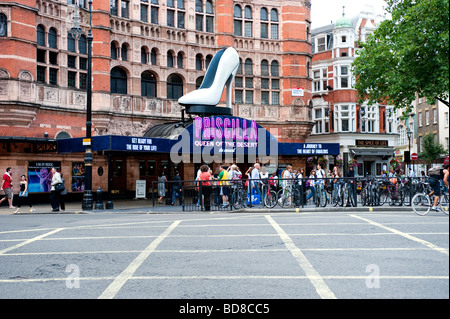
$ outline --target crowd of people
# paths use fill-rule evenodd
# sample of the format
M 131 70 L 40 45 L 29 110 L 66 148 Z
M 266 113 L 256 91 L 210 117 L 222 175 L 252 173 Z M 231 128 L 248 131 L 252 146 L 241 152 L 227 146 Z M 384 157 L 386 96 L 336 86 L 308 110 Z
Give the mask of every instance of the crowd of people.
M 243 173 L 236 164 L 228 165 L 220 165 L 215 172 L 206 164 L 201 166 L 196 174 L 195 183 L 197 191 L 200 181 L 202 184 L 202 196 L 197 196 L 196 205 L 201 206 L 203 200 L 203 204 L 209 211 L 212 200 L 214 205 L 225 208 L 230 206 L 232 188 L 236 180 L 244 180 L 243 185 L 248 197 L 253 196 L 259 200 L 262 204 L 269 189 L 277 191 L 281 188 L 285 188 L 290 185 L 303 186 L 304 194 L 304 199 L 306 203 L 311 199 L 315 200 L 317 186 L 335 185 L 345 177 L 353 190 L 355 182 L 354 177 L 357 177 L 353 166 L 349 166 L 348 170 L 344 174 L 339 166 L 334 166 L 332 170 L 326 171 L 319 162 L 307 175 L 304 168 L 296 170 L 290 165 L 281 170 L 269 172 L 268 168 L 256 162 Z M 176 184 L 172 188 L 172 195 L 171 204 L 174 205 L 177 197 L 181 206 L 182 201 L 181 186 L 182 184 L 177 171 L 174 180 Z M 163 204 L 163 199 L 166 195 L 166 185 L 167 179 L 163 171 L 158 179 L 159 183 L 158 185 L 159 203 Z M 405 177 L 400 170 L 394 171 L 392 168 L 388 173 L 384 171 L 378 177 L 387 179 L 395 183 L 401 178 Z M 420 174 L 424 180 L 427 176 L 423 170 Z M 414 177 L 412 170 L 407 176 Z M 444 171 L 448 172 L 448 164 Z M 436 187 L 436 194 L 439 193 Z

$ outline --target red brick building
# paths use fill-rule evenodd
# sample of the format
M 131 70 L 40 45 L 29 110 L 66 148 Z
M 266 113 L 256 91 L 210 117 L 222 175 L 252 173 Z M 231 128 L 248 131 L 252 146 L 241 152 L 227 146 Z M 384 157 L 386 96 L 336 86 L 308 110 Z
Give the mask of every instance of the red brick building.
M 233 116 L 255 120 L 274 135 L 280 142 L 304 142 L 309 135 L 314 124 L 311 120 L 311 66 L 310 1 L 176 0 L 94 0 L 92 4 L 92 135 L 144 136 L 154 125 L 180 121 L 183 109 L 177 102 L 178 97 L 197 88 L 213 56 L 220 48 L 232 46 L 238 51 L 241 63 L 234 85 Z M 83 153 L 59 154 L 56 148 L 56 139 L 82 137 L 86 135 L 87 33 L 89 26 L 88 0 L 0 0 L 0 170 L 10 166 L 15 168 L 15 177 L 28 173 L 33 165 L 56 163 L 67 179 L 74 176 L 74 170 L 84 157 Z M 158 172 L 163 169 L 173 171 L 168 154 L 139 154 L 122 152 L 112 154 L 113 178 L 113 190 L 129 191 L 134 189 L 136 179 L 156 180 Z M 106 152 L 94 153 L 93 188 L 107 188 L 106 177 L 98 172 L 108 167 Z M 69 33 L 77 14 L 85 34 L 76 40 Z M 194 178 L 194 164 L 184 164 L 179 167 L 185 179 Z M 304 159 L 287 156 L 279 160 L 304 166 Z
M 366 37 L 374 31 L 377 23 L 383 18 L 375 15 L 371 7 L 367 7 L 359 15 L 350 19 L 343 14 L 335 23 L 312 30 L 313 59 L 312 66 L 312 118 L 315 123 L 311 136 L 306 141 L 311 142 L 327 142 L 340 144 L 340 157 L 343 163 L 343 169 L 347 170 L 347 163 L 351 160 L 356 160 L 358 164 L 357 175 L 380 175 L 381 171 L 389 168 L 389 161 L 393 157 L 397 143 L 397 121 L 393 106 L 387 105 L 360 105 L 357 101 L 357 91 L 353 88 L 355 79 L 351 72 L 351 65 L 358 53 L 358 40 L 365 42 Z M 334 158 L 328 158 L 330 170 L 334 164 Z

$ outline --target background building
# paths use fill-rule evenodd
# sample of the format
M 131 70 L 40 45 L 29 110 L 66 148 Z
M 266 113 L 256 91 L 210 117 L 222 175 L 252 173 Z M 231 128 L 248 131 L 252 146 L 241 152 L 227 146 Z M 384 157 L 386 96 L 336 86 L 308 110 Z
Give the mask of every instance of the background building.
M 218 49 L 229 46 L 235 47 L 241 59 L 241 65 L 234 86 L 234 116 L 255 120 L 274 135 L 280 142 L 304 142 L 309 135 L 314 124 L 311 120 L 311 69 L 310 1 L 183 0 L 94 0 L 92 8 L 92 121 L 93 135 L 143 136 L 157 124 L 182 120 L 182 107 L 176 102 L 180 96 L 198 87 L 213 56 Z M 82 137 L 86 135 L 87 35 L 89 23 L 88 0 L 26 0 L 8 1 L 0 0 L 0 160 L 2 169 L 8 166 L 16 167 L 16 177 L 44 166 L 57 165 L 66 177 L 76 184 L 75 174 L 83 160 L 83 153 L 61 155 L 56 152 L 56 139 Z M 168 154 L 141 154 L 101 151 L 94 154 L 93 175 L 93 188 L 108 188 L 103 170 L 112 169 L 112 189 L 120 192 L 133 191 L 136 179 L 156 180 L 159 172 L 164 169 L 169 176 L 178 168 L 185 179 L 194 179 L 194 165 L 172 166 Z M 77 14 L 85 34 L 76 40 L 69 33 Z M 283 161 L 304 166 L 306 159 L 286 156 Z
M 340 158 L 328 158 L 329 169 L 335 164 L 335 160 L 342 161 L 343 169 L 347 171 L 349 161 L 355 160 L 358 164 L 357 175 L 380 175 L 381 171 L 389 168 L 389 160 L 393 157 L 398 138 L 396 113 L 391 105 L 378 105 L 368 106 L 364 104 L 360 106 L 357 102 L 357 92 L 353 87 L 355 79 L 351 72 L 351 64 L 359 52 L 357 41 L 363 41 L 375 30 L 377 23 L 383 18 L 374 14 L 370 6 L 364 9 L 357 17 L 347 18 L 344 13 L 335 23 L 312 30 L 313 59 L 312 66 L 312 100 L 313 104 L 312 118 L 315 123 L 312 133 L 306 142 L 328 142 L 340 144 Z

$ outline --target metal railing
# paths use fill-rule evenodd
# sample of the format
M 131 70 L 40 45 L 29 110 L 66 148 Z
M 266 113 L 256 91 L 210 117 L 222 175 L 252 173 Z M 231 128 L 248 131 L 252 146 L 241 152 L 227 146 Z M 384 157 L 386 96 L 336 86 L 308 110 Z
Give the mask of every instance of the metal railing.
M 412 197 L 421 190 L 421 182 L 424 178 L 378 177 L 369 176 L 364 178 L 360 177 L 318 178 L 286 179 L 278 178 L 274 180 L 270 179 L 209 180 L 210 186 L 206 186 L 199 181 L 178 181 L 152 182 L 151 196 L 153 207 L 171 205 L 181 207 L 181 211 L 229 211 L 246 208 L 279 208 L 294 207 L 298 208 L 335 206 L 346 207 L 377 206 L 410 206 Z M 266 197 L 277 195 L 275 206 L 271 207 L 267 206 Z M 291 196 L 288 202 L 278 201 L 281 196 Z

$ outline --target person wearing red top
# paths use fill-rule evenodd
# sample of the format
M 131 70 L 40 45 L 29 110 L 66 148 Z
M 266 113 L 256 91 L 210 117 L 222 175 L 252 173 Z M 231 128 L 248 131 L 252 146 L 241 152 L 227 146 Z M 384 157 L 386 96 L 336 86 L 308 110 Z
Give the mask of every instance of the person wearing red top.
M 201 172 L 199 176 L 199 178 L 201 182 L 201 192 L 204 197 L 204 203 L 205 211 L 210 211 L 211 204 L 210 203 L 210 197 L 212 190 L 211 184 L 210 179 L 211 181 L 211 175 L 209 171 L 209 167 L 206 165 L 204 165 L 200 167 Z
M 12 168 L 8 167 L 5 172 L 2 179 L 1 184 L 0 191 L 4 191 L 6 196 L 1 199 L 0 202 L 0 206 L 7 198 L 8 200 L 10 210 L 11 209 L 17 208 L 12 205 L 13 196 L 12 185 L 11 173 L 12 175 Z

